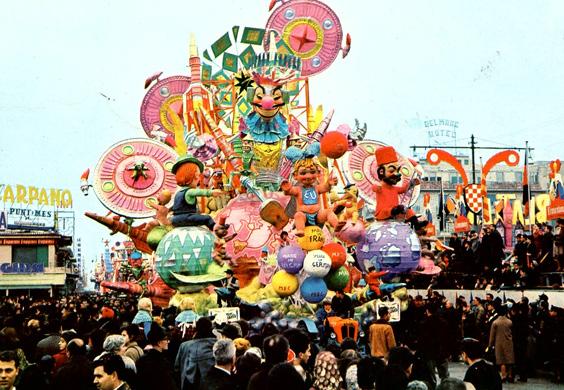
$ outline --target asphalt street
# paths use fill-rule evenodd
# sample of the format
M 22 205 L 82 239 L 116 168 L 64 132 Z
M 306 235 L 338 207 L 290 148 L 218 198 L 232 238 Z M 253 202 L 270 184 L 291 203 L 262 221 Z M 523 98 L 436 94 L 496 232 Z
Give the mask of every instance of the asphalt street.
M 547 378 L 530 378 L 527 383 L 517 382 L 512 384 L 508 383 L 503 383 L 503 390 L 509 390 L 515 389 L 528 390 L 564 389 L 564 384 L 557 384 L 553 383 Z M 464 363 L 450 363 L 449 368 L 450 376 L 458 378 L 463 379 L 466 371 L 467 367 Z

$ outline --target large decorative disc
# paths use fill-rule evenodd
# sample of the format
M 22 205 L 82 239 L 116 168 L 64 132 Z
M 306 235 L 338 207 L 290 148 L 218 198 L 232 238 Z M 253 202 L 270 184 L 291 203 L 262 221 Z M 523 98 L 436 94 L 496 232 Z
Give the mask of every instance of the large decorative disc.
M 190 78 L 186 76 L 172 76 L 159 81 L 149 89 L 145 96 L 141 105 L 140 114 L 140 118 L 142 126 L 146 133 L 151 138 L 164 139 L 168 135 L 174 135 L 173 125 L 173 121 L 169 114 L 170 114 L 169 108 L 176 113 L 180 113 L 182 108 L 182 95 L 188 88 L 190 84 Z
M 309 76 L 319 73 L 329 67 L 336 58 L 340 50 L 343 34 L 340 22 L 334 11 L 322 2 L 315 0 L 294 0 L 286 3 L 274 10 L 267 22 L 266 27 L 267 31 L 275 30 L 292 53 L 302 59 L 301 76 Z
M 163 189 L 167 189 L 174 193 L 177 187 L 175 177 L 170 171 L 177 158 L 177 153 L 171 148 L 157 141 L 148 139 L 128 139 L 115 144 L 102 155 L 94 171 L 93 187 L 98 198 L 108 209 L 119 215 L 132 218 L 141 218 L 153 216 L 156 212 L 146 204 L 150 200 L 156 201 L 158 195 Z
M 371 208 L 375 208 L 375 194 L 372 188 L 375 183 L 379 181 L 377 178 L 377 168 L 378 164 L 375 157 L 375 150 L 386 145 L 375 141 L 366 140 L 358 142 L 357 146 L 349 153 L 344 156 L 343 172 L 347 180 L 351 183 L 356 185 L 360 196 Z M 421 176 L 421 169 L 415 166 L 404 156 L 396 152 L 398 157 L 402 175 L 406 177 L 415 179 Z M 399 195 L 400 203 L 406 206 L 412 205 L 418 197 L 420 184 L 412 187 L 405 193 Z

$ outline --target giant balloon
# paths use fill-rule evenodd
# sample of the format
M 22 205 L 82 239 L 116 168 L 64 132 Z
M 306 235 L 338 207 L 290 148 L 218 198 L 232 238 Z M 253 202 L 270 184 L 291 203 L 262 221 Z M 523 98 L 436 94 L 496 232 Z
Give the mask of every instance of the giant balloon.
M 304 270 L 308 275 L 318 277 L 324 277 L 330 271 L 331 267 L 331 261 L 330 257 L 326 253 L 321 250 L 314 250 L 309 252 L 306 256 L 304 260 Z
M 342 133 L 337 131 L 330 131 L 322 136 L 320 143 L 321 152 L 328 157 L 333 159 L 337 159 L 343 156 L 348 150 L 348 140 L 346 136 Z
M 326 296 L 328 290 L 325 282 L 322 278 L 310 276 L 304 279 L 300 287 L 300 293 L 304 300 L 310 303 L 318 303 L 322 301 Z
M 331 269 L 336 269 L 340 267 L 345 264 L 347 256 L 346 250 L 341 244 L 333 242 L 325 245 L 320 249 L 328 254 L 332 262 Z
M 380 272 L 386 270 L 390 272 L 382 279 L 388 279 L 392 276 L 411 272 L 417 267 L 420 256 L 420 243 L 417 236 L 408 224 L 394 221 L 375 221 L 367 228 L 365 238 L 358 243 L 356 247 L 356 251 L 358 262 L 363 272 L 367 272 L 369 267 L 373 267 Z
M 349 270 L 344 266 L 332 270 L 326 275 L 324 279 L 329 289 L 334 291 L 343 290 L 347 285 L 349 281 L 350 277 Z
M 271 285 L 275 292 L 281 297 L 285 297 L 291 295 L 296 292 L 299 286 L 299 282 L 298 277 L 283 270 L 282 270 L 276 272 L 272 278 Z
M 299 238 L 298 241 L 299 244 L 303 249 L 308 251 L 320 249 L 324 245 L 325 239 L 322 229 L 317 226 L 307 226 L 304 230 L 304 236 Z
M 296 274 L 302 269 L 305 256 L 304 252 L 299 246 L 295 245 L 288 245 L 281 248 L 278 253 L 277 258 L 278 264 L 280 268 L 292 274 Z

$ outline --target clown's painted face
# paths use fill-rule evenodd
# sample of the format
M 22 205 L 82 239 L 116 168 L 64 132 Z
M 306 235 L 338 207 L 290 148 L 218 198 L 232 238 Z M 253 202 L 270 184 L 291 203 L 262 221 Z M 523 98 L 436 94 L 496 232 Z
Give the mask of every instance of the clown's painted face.
M 378 167 L 378 178 L 388 184 L 393 185 L 397 184 L 401 179 L 400 167 L 396 161 L 392 163 L 384 164 Z
M 258 84 L 255 89 L 252 104 L 255 111 L 259 115 L 265 120 L 268 121 L 275 117 L 278 113 L 281 107 L 284 106 L 284 100 L 281 86 L 263 85 Z

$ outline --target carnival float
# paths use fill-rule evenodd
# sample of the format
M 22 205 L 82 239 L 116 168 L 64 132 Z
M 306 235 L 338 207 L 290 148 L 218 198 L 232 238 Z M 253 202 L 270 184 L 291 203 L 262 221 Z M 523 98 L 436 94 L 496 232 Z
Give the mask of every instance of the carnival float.
M 145 80 L 146 95 L 141 104 L 140 119 L 145 136 L 118 141 L 103 154 L 91 172 L 87 169 L 82 178 L 82 190 L 87 193 L 90 186 L 108 213 L 86 212 L 86 216 L 116 232 L 124 234 L 130 244 L 111 271 L 101 266 L 98 275 L 101 288 L 149 297 L 158 305 L 178 305 L 183 298 L 192 296 L 200 313 L 215 306 L 225 280 L 233 273 L 240 287 L 229 301 L 276 308 L 276 318 L 296 319 L 311 316 L 315 306 L 342 289 L 355 300 L 361 311 L 386 295 L 406 300 L 405 288 L 398 277 L 415 270 L 420 262 L 420 235 L 428 223 L 410 210 L 418 197 L 423 173 L 417 162 L 398 153 L 393 147 L 365 137 L 367 128 L 357 121 L 353 126 L 332 123 L 333 111 L 312 107 L 309 95 L 310 82 L 341 56 L 345 59 L 351 47 L 351 37 L 344 34 L 339 18 L 328 5 L 316 0 L 294 0 L 271 3 L 271 15 L 263 28 L 234 26 L 200 55 L 194 36 L 190 38 L 189 75 L 163 76 L 161 71 Z

